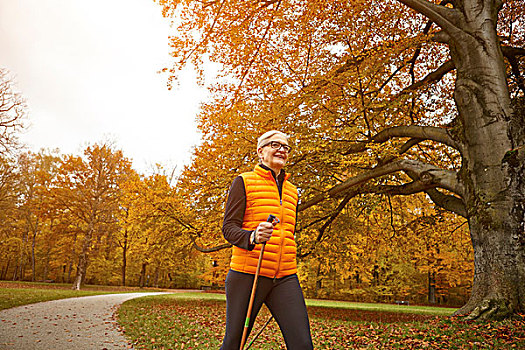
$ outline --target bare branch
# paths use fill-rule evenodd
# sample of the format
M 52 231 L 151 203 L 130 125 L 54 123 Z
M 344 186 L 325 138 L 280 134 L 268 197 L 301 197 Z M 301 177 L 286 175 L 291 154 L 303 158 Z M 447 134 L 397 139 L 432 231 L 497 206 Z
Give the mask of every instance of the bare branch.
M 193 247 L 197 250 L 204 253 L 208 253 L 220 251 L 220 250 L 232 247 L 233 246 L 229 243 L 224 244 L 217 246 L 209 248 L 205 248 L 200 246 L 194 241 L 193 242 Z
M 447 44 L 451 43 L 450 42 L 451 38 L 449 34 L 443 30 L 441 30 L 433 34 L 432 40 L 435 42 Z
M 516 47 L 506 46 L 501 46 L 503 54 L 507 57 L 511 56 L 514 57 L 518 57 L 525 56 L 525 48 Z
M 432 189 L 437 185 L 430 184 L 426 184 L 417 179 L 412 182 L 406 184 L 400 185 L 380 185 L 372 186 L 366 191 L 367 193 L 384 194 L 391 196 L 401 195 L 405 196 L 427 191 L 427 190 Z
M 441 143 L 458 150 L 461 151 L 461 148 L 450 136 L 447 129 L 438 127 L 422 126 L 412 125 L 410 126 L 401 126 L 389 128 L 382 131 L 373 137 L 373 141 L 376 143 L 382 143 L 394 137 L 405 137 L 416 138 L 424 140 L 432 140 Z
M 15 89 L 14 79 L 10 74 L 8 70 L 4 68 L 0 68 L 0 155 L 11 151 L 11 148 L 17 147 L 17 142 L 16 131 L 24 128 L 24 120 L 27 115 L 27 105 L 25 100 L 21 94 Z
M 423 86 L 440 80 L 444 76 L 448 73 L 455 69 L 455 66 L 452 60 L 449 60 L 444 63 L 436 70 L 430 73 L 421 80 L 409 86 L 401 91 L 399 95 L 405 94 L 415 90 Z
M 461 152 L 463 147 L 451 138 L 447 130 L 439 127 L 423 126 L 411 125 L 413 126 L 399 126 L 386 129 L 373 136 L 370 141 L 362 141 L 356 144 L 350 146 L 350 148 L 343 154 L 345 155 L 362 152 L 367 149 L 367 145 L 370 143 L 383 143 L 394 137 L 409 137 L 413 139 L 420 139 L 417 143 L 426 140 L 430 140 L 444 144 Z M 406 150 L 406 144 L 401 150 Z
M 352 177 L 340 184 L 333 187 L 329 190 L 312 198 L 306 202 L 299 205 L 299 210 L 303 210 L 324 200 L 330 198 L 334 198 L 340 195 L 350 188 L 367 182 L 369 180 L 400 171 L 411 172 L 415 173 L 422 183 L 436 187 L 444 188 L 463 197 L 464 189 L 458 180 L 456 172 L 439 168 L 416 160 L 398 160 L 387 164 L 379 166 L 369 171 Z
M 452 61 L 447 61 L 440 67 L 435 71 L 427 75 L 422 81 L 415 83 L 415 85 L 409 87 L 404 90 L 412 90 L 417 88 L 426 83 L 438 80 L 445 74 L 454 69 L 455 67 Z M 525 48 L 502 45 L 501 47 L 503 55 L 510 59 L 525 56 Z M 447 33 L 441 31 L 433 35 L 433 40 L 438 42 L 447 43 L 450 39 Z
M 409 140 L 400 148 L 399 153 L 402 154 L 406 153 L 409 149 L 425 140 L 417 138 L 413 138 Z
M 525 49 L 505 46 L 503 46 L 502 49 L 504 55 L 508 60 L 511 67 L 512 72 L 516 78 L 516 82 L 521 91 L 525 93 L 525 80 L 521 74 L 519 66 L 519 61 L 517 57 L 520 56 L 525 56 Z
M 387 196 L 389 206 L 390 218 L 390 224 L 392 228 L 393 232 L 392 238 L 396 236 L 396 231 L 394 223 L 393 212 L 393 207 L 391 201 L 391 197 L 389 196 Z
M 326 230 L 333 222 L 339 215 L 346 206 L 349 201 L 354 197 L 359 194 L 359 191 L 351 191 L 345 195 L 345 197 L 339 204 L 335 210 L 330 216 L 327 221 L 323 224 L 321 228 L 318 229 L 318 234 L 316 239 L 316 243 L 321 241 Z M 306 253 L 302 253 L 298 254 L 298 257 L 303 257 L 307 256 L 313 252 L 311 251 Z
M 397 0 L 400 2 L 411 8 L 416 11 L 422 14 L 435 23 L 450 34 L 456 33 L 461 30 L 454 23 L 458 23 L 461 16 L 461 13 L 457 10 L 445 7 L 431 2 L 426 0 Z

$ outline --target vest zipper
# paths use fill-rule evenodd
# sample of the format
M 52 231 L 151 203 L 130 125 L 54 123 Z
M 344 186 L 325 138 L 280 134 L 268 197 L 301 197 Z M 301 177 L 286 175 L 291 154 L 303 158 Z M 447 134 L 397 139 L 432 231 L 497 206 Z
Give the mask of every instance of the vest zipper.
M 282 258 L 284 240 L 283 235 L 283 226 L 284 214 L 282 202 L 282 191 L 284 191 L 284 180 L 283 182 L 281 191 L 279 191 L 278 180 L 274 179 L 275 185 L 276 183 L 276 187 L 280 200 L 280 221 L 281 219 L 279 232 L 280 238 L 279 259 L 277 265 L 277 266 L 274 277 L 274 282 L 280 270 L 280 266 Z
M 274 278 L 274 279 L 278 277 L 277 276 L 280 270 L 280 266 L 282 258 L 284 241 L 283 221 L 283 220 L 284 219 L 281 219 L 280 234 L 280 239 L 279 260 L 277 266 L 276 272 Z M 281 203 L 280 212 L 281 218 L 282 218 L 284 217 L 284 212 L 282 204 L 282 200 L 281 198 Z

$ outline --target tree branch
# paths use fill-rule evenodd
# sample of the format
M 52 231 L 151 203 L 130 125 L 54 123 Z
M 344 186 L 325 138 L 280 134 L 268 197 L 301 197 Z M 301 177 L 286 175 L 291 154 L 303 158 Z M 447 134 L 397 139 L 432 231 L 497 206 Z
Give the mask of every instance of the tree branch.
M 436 189 L 431 189 L 424 192 L 428 193 L 427 194 L 435 204 L 444 209 L 452 212 L 456 214 L 465 218 L 467 217 L 467 213 L 466 208 L 463 202 L 460 198 L 450 195 L 446 195 L 442 193 Z
M 413 138 L 409 140 L 400 148 L 399 153 L 402 154 L 406 153 L 409 149 L 425 140 L 417 138 Z
M 436 4 L 426 0 L 397 0 L 400 2 L 416 11 L 421 14 L 425 16 L 429 19 L 435 23 L 452 36 L 454 36 L 451 34 L 461 31 L 454 23 L 460 22 L 458 17 L 462 15 L 459 11 Z
M 393 207 L 391 201 L 391 197 L 389 196 L 387 196 L 389 206 L 390 218 L 390 224 L 392 228 L 393 232 L 392 238 L 396 236 L 396 231 L 394 223 L 393 212 Z
M 237 89 L 235 93 L 236 96 L 237 95 L 251 67 L 255 61 L 255 60 L 259 54 L 259 52 L 268 33 L 273 23 L 275 13 L 276 13 L 281 3 L 281 0 L 278 0 L 277 3 L 275 10 L 271 17 L 270 21 L 269 21 L 264 33 L 259 42 L 257 45 L 255 52 L 250 60 L 247 65 L 240 79 Z M 234 104 L 237 99 L 237 98 L 238 97 L 234 96 L 234 100 L 233 98 Z
M 503 53 L 506 57 L 512 56 L 513 57 L 521 56 L 525 56 L 525 48 L 516 47 L 508 46 L 503 46 L 502 44 L 501 48 Z
M 420 44 L 419 44 L 412 58 L 408 63 L 410 64 L 409 73 L 411 77 L 412 80 L 412 84 L 415 80 L 415 64 L 421 52 L 422 45 Z M 423 34 L 427 35 L 431 28 L 433 23 L 430 19 L 426 24 L 423 30 Z
M 436 205 L 444 209 L 452 212 L 463 217 L 467 216 L 466 208 L 462 199 L 451 195 L 446 195 L 434 188 L 429 188 L 424 190 L 424 191 Z M 418 175 L 412 172 L 408 171 L 407 174 L 414 182 L 420 182 Z
M 417 179 L 412 182 L 406 184 L 400 185 L 380 185 L 372 186 L 365 192 L 369 193 L 380 194 L 385 194 L 390 196 L 403 195 L 405 196 L 427 191 L 428 190 L 433 188 L 437 185 L 431 184 L 426 184 Z
M 372 179 L 376 178 L 396 172 L 402 171 L 415 173 L 422 183 L 428 185 L 432 185 L 446 189 L 461 196 L 464 194 L 464 188 L 458 180 L 456 172 L 439 168 L 416 160 L 408 160 L 399 160 L 383 165 L 377 167 L 369 171 L 352 177 L 340 184 L 333 187 L 329 190 L 312 198 L 306 202 L 299 205 L 298 210 L 303 210 L 316 204 L 326 199 L 338 197 L 347 190 L 357 185 L 362 184 Z
M 423 86 L 440 80 L 444 76 L 448 73 L 455 69 L 455 66 L 452 60 L 448 60 L 439 67 L 434 71 L 430 73 L 421 80 L 416 82 L 402 90 L 398 95 L 402 95 L 410 92 L 419 88 Z
M 451 138 L 447 130 L 443 128 L 438 127 L 422 126 L 412 125 L 410 126 L 401 126 L 389 128 L 382 131 L 373 137 L 373 141 L 376 143 L 383 143 L 394 137 L 408 137 L 426 140 L 430 140 L 444 144 L 461 152 L 461 147 Z
M 349 201 L 359 193 L 359 191 L 351 191 L 346 194 L 344 199 L 340 202 L 338 206 L 335 210 L 330 216 L 328 220 L 323 224 L 321 228 L 318 229 L 318 234 L 316 239 L 316 243 L 321 241 L 324 234 L 326 230 L 339 215 L 345 207 Z M 312 250 L 306 253 L 301 253 L 297 255 L 301 258 L 305 257 L 312 253 Z
M 366 150 L 369 143 L 383 143 L 394 137 L 409 137 L 413 139 L 419 139 L 419 142 L 426 140 L 430 140 L 444 144 L 461 152 L 463 147 L 451 138 L 447 130 L 439 127 L 423 126 L 412 125 L 410 126 L 401 126 L 389 128 L 383 130 L 374 136 L 368 141 L 362 141 L 351 146 L 343 155 L 345 155 L 362 152 Z M 401 150 L 406 150 L 406 144 Z M 419 143 L 414 141 L 412 142 Z
M 351 199 L 357 195 L 363 193 L 369 193 L 395 195 L 408 195 L 422 192 L 426 192 L 436 205 L 453 212 L 461 216 L 466 217 L 466 211 L 461 199 L 453 196 L 443 194 L 434 188 L 438 186 L 451 190 L 453 188 L 462 189 L 455 179 L 455 172 L 437 168 L 433 166 L 418 161 L 408 160 L 400 160 L 376 168 L 369 172 L 355 176 L 334 187 L 325 193 L 317 196 L 305 203 L 300 203 L 297 209 L 298 213 L 320 202 L 325 199 L 339 197 L 344 195 L 345 197 L 319 230 L 316 242 L 321 240 L 325 231 L 341 212 L 349 201 Z M 397 171 L 405 171 L 414 181 L 408 184 L 392 186 L 393 185 L 380 185 L 361 187 L 356 186 L 367 181 Z M 233 246 L 229 243 L 227 243 L 209 248 L 199 246 L 195 241 L 197 237 L 192 237 L 191 240 L 194 248 L 200 252 L 207 253 L 216 252 Z M 309 255 L 311 252 L 300 254 L 300 258 Z
M 226 243 L 221 245 L 209 248 L 205 248 L 200 246 L 194 241 L 193 242 L 193 247 L 197 250 L 204 253 L 208 253 L 220 251 L 220 250 L 232 247 L 233 246 L 229 243 Z
M 224 0 L 222 2 L 221 0 L 219 7 L 215 16 L 213 22 L 210 27 L 206 32 L 203 39 L 189 51 L 189 53 L 185 55 L 186 56 L 182 58 L 178 64 L 181 67 L 186 64 L 186 63 L 189 59 L 201 46 L 206 44 L 213 31 L 215 26 L 218 21 L 220 15 L 224 5 L 226 1 Z M 212 1 L 207 4 L 205 4 L 204 8 L 205 8 L 210 5 L 214 4 L 219 1 Z
M 519 64 L 517 56 L 525 56 L 525 49 L 505 46 L 502 46 L 502 50 L 504 55 L 507 59 L 511 67 L 511 70 L 514 75 L 516 79 L 516 83 L 522 92 L 525 93 L 525 81 L 520 71 Z

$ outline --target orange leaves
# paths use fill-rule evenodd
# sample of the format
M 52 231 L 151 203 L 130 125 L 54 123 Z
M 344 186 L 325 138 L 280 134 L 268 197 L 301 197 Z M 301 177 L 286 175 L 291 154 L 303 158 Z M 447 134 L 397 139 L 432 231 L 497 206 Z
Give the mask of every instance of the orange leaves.
M 191 205 L 194 215 L 192 223 L 202 233 L 197 242 L 204 246 L 223 244 L 220 228 L 223 208 L 229 184 L 238 173 L 252 168 L 255 162 L 255 138 L 267 129 L 279 129 L 290 134 L 295 147 L 287 168 L 304 201 L 323 193 L 353 176 L 398 159 L 416 160 L 452 170 L 460 168 L 460 153 L 437 142 L 404 137 L 373 143 L 373 137 L 383 129 L 404 125 L 428 125 L 441 126 L 450 122 L 457 114 L 452 97 L 454 82 L 450 64 L 434 81 L 432 73 L 451 57 L 445 47 L 430 42 L 437 27 L 395 1 L 205 1 L 165 1 L 161 3 L 167 13 L 178 7 L 177 29 L 171 42 L 175 64 L 190 62 L 199 65 L 204 58 L 221 64 L 221 78 L 211 89 L 213 96 L 202 108 L 198 123 L 205 141 L 195 150 L 192 164 L 186 167 L 181 177 L 179 192 Z M 410 189 L 411 175 L 400 172 L 376 178 L 354 188 L 363 195 L 354 195 L 339 213 L 335 213 L 346 193 L 299 214 L 298 236 L 299 250 L 311 265 L 304 268 L 309 278 L 308 290 L 312 292 L 338 293 L 346 288 L 356 295 L 356 290 L 368 288 L 368 297 L 410 294 L 422 299 L 431 275 L 442 296 L 454 288 L 463 297 L 470 287 L 469 277 L 472 272 L 472 256 L 467 229 L 462 220 L 437 210 L 426 197 L 420 196 L 400 199 L 386 196 L 397 192 L 392 189 Z M 510 33 L 513 21 L 507 19 L 502 30 L 512 36 L 511 42 L 520 43 L 523 37 L 521 29 Z M 513 17 L 510 7 L 524 11 L 515 5 L 523 1 L 511 1 L 503 11 L 508 16 Z M 351 151 L 356 144 L 365 144 L 359 153 Z M 423 85 L 418 82 L 430 76 Z
M 462 220 L 431 207 L 423 196 L 416 195 L 409 197 L 392 197 L 392 208 L 385 197 L 362 196 L 354 198 L 324 233 L 320 242 L 318 236 L 323 216 L 334 211 L 329 202 L 301 213 L 297 236 L 301 258 L 300 273 L 304 290 L 309 297 L 343 298 L 358 301 L 382 301 L 407 300 L 426 303 L 429 283 L 428 276 L 433 273 L 437 296 L 451 302 L 462 303 L 468 295 L 473 271 L 472 252 L 467 227 L 462 224 Z
M 463 322 L 457 318 L 448 318 L 402 313 L 356 310 L 338 308 L 308 307 L 312 336 L 315 349 L 368 349 L 372 348 L 391 349 L 435 349 L 474 348 L 499 349 L 522 348 L 525 344 L 525 325 L 522 317 L 503 322 Z M 206 349 L 218 348 L 221 344 L 225 322 L 225 302 L 163 297 L 152 299 L 137 299 L 126 303 L 119 309 L 119 321 L 137 348 Z M 253 345 L 256 349 L 284 349 L 285 345 L 276 322 L 272 321 Z M 256 320 L 252 336 L 260 329 L 270 314 L 264 306 Z M 156 344 L 149 343 L 153 337 Z

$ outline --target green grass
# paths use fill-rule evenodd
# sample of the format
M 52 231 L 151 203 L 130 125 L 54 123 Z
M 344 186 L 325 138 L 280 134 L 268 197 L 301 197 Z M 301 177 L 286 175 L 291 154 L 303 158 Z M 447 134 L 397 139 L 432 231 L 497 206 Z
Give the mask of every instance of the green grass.
M 421 349 L 525 349 L 525 318 L 498 322 L 465 322 L 453 317 L 444 317 L 455 309 L 431 307 L 357 303 L 322 300 L 307 300 L 314 345 L 315 349 Z M 205 349 L 220 348 L 225 325 L 225 295 L 209 293 L 179 293 L 174 294 L 134 299 L 123 304 L 118 312 L 118 320 L 126 334 L 132 341 L 135 349 Z M 0 309 L 44 301 L 72 297 L 120 292 L 149 291 L 154 289 L 127 288 L 99 286 L 86 286 L 82 291 L 73 291 L 70 284 L 18 283 L 0 282 Z M 277 324 L 273 320 L 251 348 L 256 349 L 286 349 Z M 270 314 L 264 307 L 256 321 L 254 333 L 260 329 Z
M 47 289 L 32 288 L 28 289 L 22 288 L 0 288 L 0 310 L 23 305 L 53 300 L 75 297 L 103 294 L 107 294 L 111 292 L 84 291 L 86 290 L 75 291 L 73 290 Z
M 314 306 L 330 308 L 337 308 L 357 310 L 362 310 L 384 312 L 404 313 L 425 315 L 448 316 L 452 315 L 457 310 L 454 308 L 423 306 L 409 306 L 393 304 L 366 303 L 346 302 L 342 301 L 320 300 L 306 300 L 307 306 Z
M 395 304 L 365 303 L 361 303 L 342 301 L 311 299 L 307 299 L 306 303 L 308 307 L 319 307 L 358 310 L 403 313 L 424 315 L 443 316 L 450 316 L 457 310 L 454 308 L 423 306 L 403 306 Z M 181 299 L 216 300 L 220 300 L 225 301 L 225 294 L 212 293 L 188 292 L 186 293 L 180 293 L 175 295 L 171 295 L 170 298 Z
M 0 281 L 0 310 L 23 305 L 46 301 L 75 297 L 94 295 L 117 293 L 155 291 L 160 291 L 160 289 L 142 289 L 134 287 L 100 286 L 87 285 L 82 287 L 82 291 L 71 290 L 72 284 L 34 282 L 22 282 Z
M 457 318 L 440 316 L 443 312 L 442 308 L 400 306 L 394 305 L 366 304 L 313 300 L 307 301 L 314 344 L 315 349 L 421 349 L 494 349 L 525 348 L 525 319 L 510 320 L 501 322 L 464 322 Z M 225 304 L 224 295 L 197 293 L 174 294 L 135 299 L 125 302 L 118 311 L 118 320 L 126 334 L 131 340 L 135 349 L 208 349 L 219 348 L 222 341 L 225 324 Z M 273 320 L 252 347 L 254 349 L 285 349 L 283 340 L 277 325 Z M 256 321 L 254 333 L 260 329 L 270 314 L 264 307 Z M 407 313 L 408 309 L 417 313 Z M 396 310 L 404 312 L 390 312 Z

